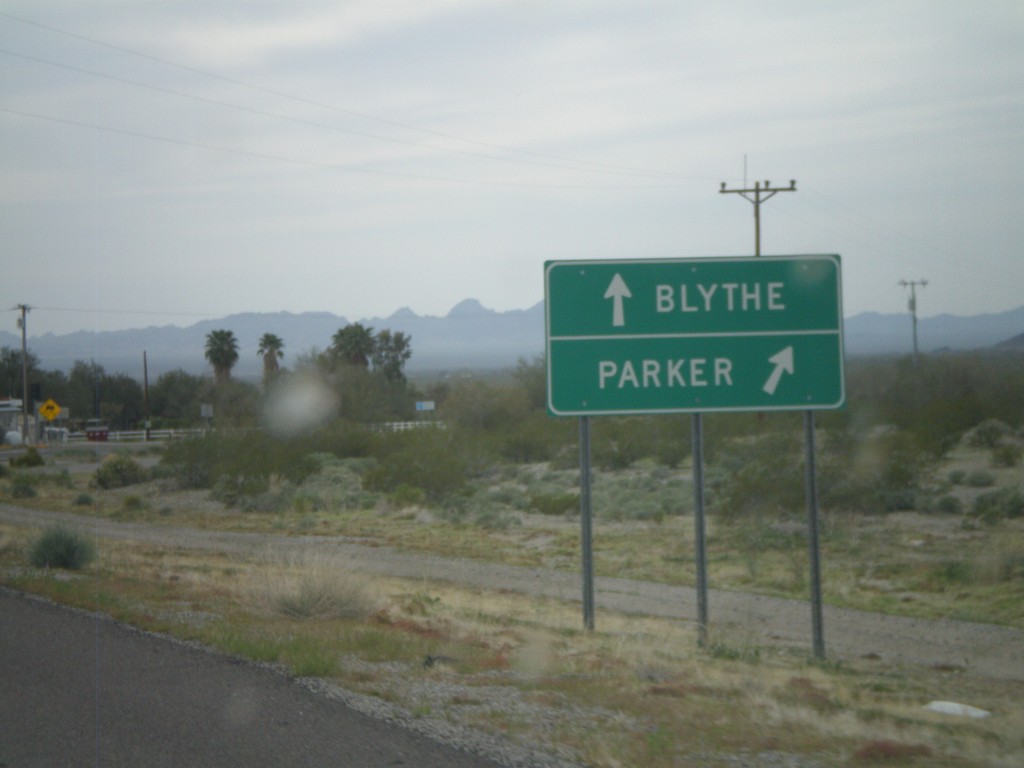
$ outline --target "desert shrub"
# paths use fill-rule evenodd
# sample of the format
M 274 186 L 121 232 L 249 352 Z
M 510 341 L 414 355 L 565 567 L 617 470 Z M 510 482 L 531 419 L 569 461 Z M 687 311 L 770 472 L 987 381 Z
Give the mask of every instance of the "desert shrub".
M 427 501 L 436 503 L 450 496 L 460 494 L 466 487 L 468 461 L 464 457 L 452 433 L 439 429 L 419 429 L 388 436 L 382 443 L 378 464 L 366 472 L 363 477 L 363 487 L 369 490 L 389 493 L 403 485 L 421 489 Z
M 751 513 L 790 513 L 801 510 L 805 504 L 803 474 L 800 468 L 802 464 L 799 439 L 794 435 L 781 433 L 763 436 L 748 444 L 736 444 L 731 452 L 722 454 L 722 472 L 711 475 L 715 512 L 730 520 Z
M 948 481 L 954 485 L 961 485 L 965 483 L 967 473 L 966 470 L 960 469 L 956 469 L 949 472 L 947 476 Z
M 264 492 L 251 495 L 238 495 L 234 505 L 240 510 L 244 512 L 271 513 L 279 513 L 295 507 L 295 496 L 294 489 L 290 486 L 286 485 L 278 488 L 271 488 Z
M 823 507 L 866 512 L 888 512 L 918 507 L 921 488 L 935 460 L 933 455 L 921 447 L 913 434 L 905 431 L 888 429 L 879 434 L 863 433 L 847 430 L 828 437 L 819 453 L 818 464 L 819 480 L 818 484 L 819 500 Z
M 148 479 L 149 475 L 147 470 L 128 456 L 123 454 L 112 454 L 105 459 L 95 473 L 96 484 L 103 489 L 113 489 L 138 484 Z
M 425 499 L 425 493 L 423 489 L 403 484 L 401 484 L 388 495 L 388 499 L 399 508 L 416 506 L 422 504 Z
M 301 487 L 301 495 L 316 498 L 316 508 L 329 509 L 362 509 L 373 508 L 380 495 L 363 488 L 361 477 L 371 468 L 377 465 L 377 460 L 373 458 L 358 458 L 340 459 L 330 454 L 320 454 L 317 458 L 321 470 L 304 481 Z
M 58 568 L 76 570 L 83 568 L 95 559 L 95 548 L 89 540 L 81 535 L 62 526 L 55 526 L 47 529 L 33 544 L 30 553 L 30 562 L 36 568 Z
M 211 498 L 232 507 L 237 506 L 244 497 L 255 497 L 268 491 L 270 487 L 269 477 L 257 475 L 222 475 L 214 484 L 210 494 Z
M 175 479 L 184 488 L 212 488 L 222 483 L 224 492 L 228 498 L 263 492 L 273 476 L 297 485 L 317 471 L 318 465 L 305 442 L 279 439 L 260 431 L 234 434 L 212 434 L 172 444 L 166 449 L 161 461 L 161 471 Z
M 46 465 L 44 460 L 36 448 L 29 446 L 23 454 L 13 457 L 9 461 L 11 466 L 17 468 L 31 468 Z
M 1024 498 L 1019 489 L 1011 488 L 1003 488 L 981 494 L 975 499 L 972 510 L 973 514 L 986 523 L 994 523 L 1004 519 L 1024 517 Z
M 917 490 L 910 488 L 900 488 L 898 489 L 879 489 L 873 496 L 874 504 L 877 509 L 883 512 L 909 511 L 916 509 L 918 497 Z
M 972 470 L 965 478 L 966 485 L 974 488 L 991 487 L 995 482 L 995 478 L 993 474 L 984 470 Z
M 12 497 L 17 498 L 31 498 L 37 495 L 34 481 L 29 475 L 19 474 L 13 477 L 10 486 L 10 492 Z
M 57 473 L 47 473 L 39 477 L 42 481 L 61 488 L 69 489 L 73 487 L 73 480 L 69 471 L 66 468 Z
M 520 463 L 532 463 L 550 460 L 564 447 L 575 442 L 568 428 L 572 426 L 563 420 L 553 420 L 542 414 L 534 414 L 506 428 L 501 434 L 499 452 L 502 457 L 510 461 Z
M 658 432 L 652 428 L 655 421 L 649 418 L 634 417 L 628 418 L 603 419 L 595 422 L 591 431 L 591 457 L 594 464 L 604 470 L 626 469 L 643 458 L 655 455 L 657 443 L 654 437 Z
M 949 495 L 944 495 L 936 500 L 931 507 L 932 511 L 947 514 L 959 514 L 963 512 L 964 506 L 962 501 L 955 496 Z
M 76 506 L 90 506 L 95 502 L 92 496 L 86 493 L 79 493 L 75 498 L 72 503 Z
M 470 431 L 490 431 L 508 427 L 521 422 L 529 416 L 530 406 L 526 393 L 518 387 L 497 385 L 480 381 L 463 381 L 457 383 L 452 387 L 439 411 L 440 417 L 462 429 Z
M 932 756 L 932 749 L 926 745 L 920 744 L 907 744 L 886 740 L 876 740 L 868 743 L 859 748 L 853 755 L 853 765 L 866 764 L 906 765 L 919 759 L 924 760 Z
M 207 435 L 199 437 L 192 437 L 179 442 L 171 442 L 166 448 L 160 464 L 160 473 L 173 477 L 182 488 L 207 488 L 211 487 L 217 474 L 217 466 L 225 447 L 218 435 Z
M 556 516 L 566 515 L 575 513 L 579 509 L 580 499 L 579 494 L 569 493 L 567 494 L 532 494 L 529 499 L 529 509 L 543 515 Z
M 997 467 L 1010 468 L 1017 466 L 1021 462 L 1022 452 L 1021 446 L 1015 443 L 1004 442 L 996 445 L 991 449 L 992 455 L 992 464 Z
M 496 508 L 485 508 L 477 511 L 473 518 L 473 523 L 477 526 L 486 530 L 491 530 L 495 531 L 506 530 L 510 528 L 521 524 L 520 519 L 515 515 L 504 510 Z
M 376 610 L 376 603 L 365 580 L 325 557 L 299 556 L 287 560 L 272 562 L 260 569 L 250 588 L 252 600 L 262 612 L 298 620 L 366 618 Z
M 1012 434 L 1012 429 L 1006 424 L 998 419 L 990 418 L 982 422 L 970 432 L 968 439 L 969 444 L 975 447 L 990 448 L 994 448 L 1003 438 Z
M 365 458 L 373 455 L 378 441 L 378 435 L 367 427 L 343 420 L 337 420 L 329 426 L 305 439 L 310 451 L 328 453 L 341 458 Z
M 134 495 L 128 495 L 122 499 L 121 509 L 126 512 L 137 512 L 145 509 L 145 501 L 140 496 Z

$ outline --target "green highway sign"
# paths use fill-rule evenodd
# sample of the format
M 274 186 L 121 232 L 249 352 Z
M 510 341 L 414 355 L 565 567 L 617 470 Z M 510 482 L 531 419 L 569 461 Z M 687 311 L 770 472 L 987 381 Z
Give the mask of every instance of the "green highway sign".
M 545 263 L 546 337 L 548 405 L 551 414 L 566 416 L 727 411 L 815 410 L 841 408 L 845 402 L 840 261 L 837 255 L 602 261 L 553 261 Z

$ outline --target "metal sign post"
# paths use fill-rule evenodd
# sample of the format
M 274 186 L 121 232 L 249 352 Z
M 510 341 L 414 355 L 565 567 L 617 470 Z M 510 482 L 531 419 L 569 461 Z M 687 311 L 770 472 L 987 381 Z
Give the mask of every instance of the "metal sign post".
M 703 452 L 703 434 L 702 415 L 697 413 L 692 415 L 692 451 L 694 498 L 695 543 L 696 584 L 698 615 L 698 643 L 702 648 L 706 645 L 708 637 L 708 591 L 706 549 L 706 535 L 704 501 Z
M 579 419 L 580 477 L 581 540 L 583 603 L 583 617 L 585 629 L 593 631 L 595 627 L 593 551 L 591 476 L 590 424 L 589 417 L 584 416 Z
M 809 552 L 813 650 L 815 657 L 824 659 L 825 651 L 820 563 L 819 520 L 816 476 L 815 423 L 813 410 L 804 413 L 805 443 L 805 456 L 806 491 L 808 518 L 808 540 Z

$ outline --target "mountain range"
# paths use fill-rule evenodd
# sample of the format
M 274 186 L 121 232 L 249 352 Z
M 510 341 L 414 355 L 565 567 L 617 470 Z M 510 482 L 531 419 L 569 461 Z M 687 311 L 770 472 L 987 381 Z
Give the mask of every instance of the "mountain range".
M 104 332 L 80 331 L 64 335 L 47 334 L 29 337 L 29 348 L 45 370 L 69 370 L 76 360 L 94 361 L 110 373 L 123 373 L 142 379 L 144 350 L 151 380 L 170 370 L 181 369 L 196 374 L 210 372 L 204 357 L 205 338 L 211 330 L 230 329 L 239 341 L 239 360 L 233 372 L 240 378 L 257 378 L 263 367 L 257 352 L 260 337 L 269 331 L 285 341 L 284 365 L 291 368 L 299 355 L 329 347 L 333 334 L 353 321 L 329 312 L 236 314 L 183 327 L 167 326 Z M 532 359 L 545 351 L 545 304 L 541 302 L 528 309 L 499 312 L 485 308 L 475 299 L 465 299 L 444 316 L 420 316 L 405 307 L 387 317 L 364 318 L 357 321 L 377 331 L 385 328 L 411 336 L 413 354 L 405 369 L 411 374 L 471 369 L 497 369 L 515 366 L 519 358 Z M 998 348 L 1024 351 L 1024 305 L 1012 311 L 972 316 L 939 315 L 918 320 L 918 340 L 920 352 Z M 909 314 L 863 313 L 844 319 L 844 341 L 847 355 L 906 354 L 912 350 L 912 322 Z M 21 348 L 20 336 L 0 330 L 0 347 Z

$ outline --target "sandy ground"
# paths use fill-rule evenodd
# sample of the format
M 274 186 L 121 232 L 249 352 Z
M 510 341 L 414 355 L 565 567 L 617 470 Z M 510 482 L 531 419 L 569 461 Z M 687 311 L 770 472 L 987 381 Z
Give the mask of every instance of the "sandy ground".
M 28 509 L 0 503 L 0 520 L 19 526 L 42 527 L 58 522 L 73 525 L 98 537 L 151 543 L 166 546 L 245 554 L 304 552 L 335 558 L 347 568 L 378 575 L 452 583 L 483 590 L 503 590 L 581 602 L 581 575 L 565 571 L 491 564 L 364 545 L 344 538 L 317 536 L 291 537 L 151 526 Z M 833 660 L 863 660 L 959 670 L 969 675 L 1024 682 L 1024 631 L 993 625 L 945 620 L 916 619 L 826 606 L 823 613 L 826 654 Z M 780 645 L 810 654 L 812 645 L 811 613 L 809 603 L 713 589 L 709 593 L 709 626 L 712 636 L 735 646 Z M 697 621 L 696 593 L 692 588 L 633 580 L 598 577 L 595 582 L 596 621 L 599 629 L 603 611 L 666 617 L 691 622 Z

